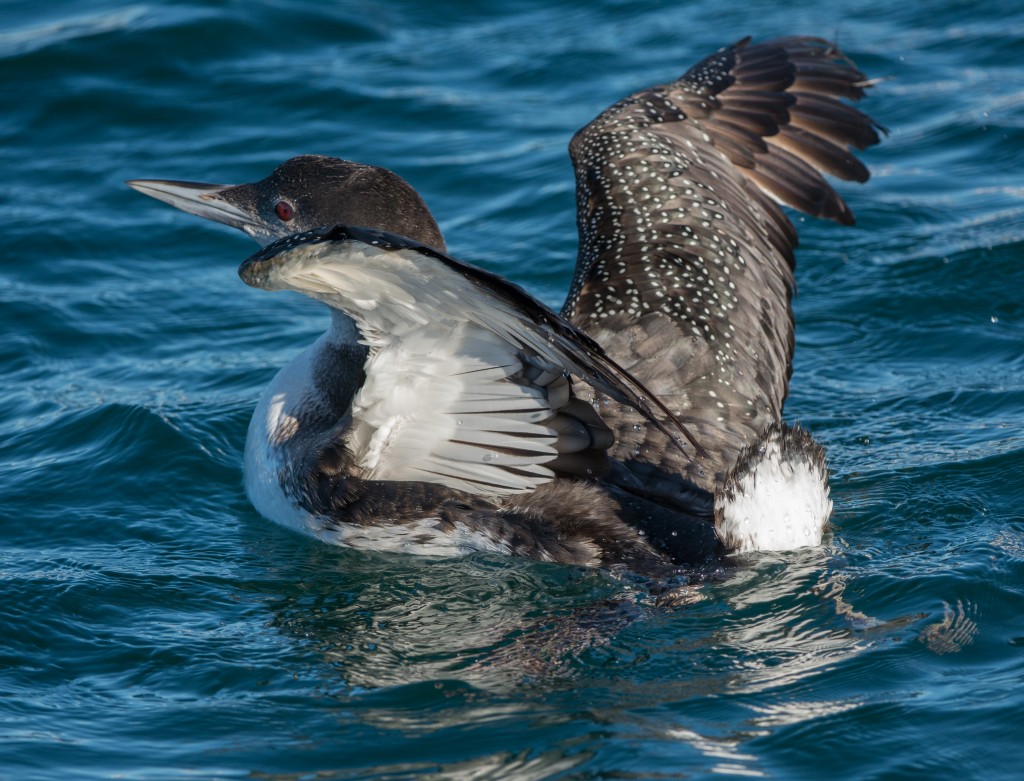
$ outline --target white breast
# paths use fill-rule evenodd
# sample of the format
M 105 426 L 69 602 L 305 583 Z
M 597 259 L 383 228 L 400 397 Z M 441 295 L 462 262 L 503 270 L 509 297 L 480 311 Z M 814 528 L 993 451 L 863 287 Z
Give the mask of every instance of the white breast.
M 291 528 L 310 534 L 316 535 L 320 525 L 314 517 L 300 507 L 294 499 L 286 493 L 281 473 L 287 468 L 285 447 L 298 432 L 298 409 L 310 392 L 315 356 L 327 339 L 326 335 L 313 345 L 303 351 L 288 365 L 279 371 L 263 394 L 253 414 L 248 431 L 245 449 L 244 482 L 247 495 L 254 506 L 264 517 Z

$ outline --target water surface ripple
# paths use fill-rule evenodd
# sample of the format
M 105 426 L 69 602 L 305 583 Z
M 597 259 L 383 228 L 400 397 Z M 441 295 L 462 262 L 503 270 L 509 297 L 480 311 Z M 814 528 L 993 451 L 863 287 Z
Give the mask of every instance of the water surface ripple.
M 26 2 L 0 5 L 0 201 L 6 218 L 0 264 L 0 364 L 6 381 L 0 435 L 0 777 L 16 779 L 122 778 L 405 779 L 689 779 L 715 776 L 858 779 L 1019 777 L 1024 678 L 1024 10 L 1017 2 L 897 4 L 860 0 L 842 8 L 799 0 L 748 4 L 513 0 L 489 5 L 405 2 Z M 828 449 L 834 473 L 835 528 L 822 549 L 747 557 L 730 577 L 681 592 L 675 608 L 654 605 L 639 584 L 595 572 L 488 556 L 446 562 L 329 549 L 270 524 L 251 510 L 240 486 L 241 451 L 251 407 L 276 369 L 324 327 L 324 314 L 308 301 L 244 288 L 234 269 L 253 247 L 242 235 L 186 217 L 121 185 L 133 176 L 248 182 L 293 154 L 319 152 L 387 166 L 411 180 L 437 214 L 454 253 L 511 277 L 554 306 L 561 302 L 575 253 L 573 183 L 565 146 L 574 130 L 631 89 L 671 79 L 707 52 L 741 37 L 791 33 L 832 34 L 869 74 L 884 78 L 864 107 L 892 132 L 864 157 L 874 175 L 869 185 L 842 187 L 860 221 L 851 229 L 800 219 L 796 367 L 786 414 L 812 428 Z

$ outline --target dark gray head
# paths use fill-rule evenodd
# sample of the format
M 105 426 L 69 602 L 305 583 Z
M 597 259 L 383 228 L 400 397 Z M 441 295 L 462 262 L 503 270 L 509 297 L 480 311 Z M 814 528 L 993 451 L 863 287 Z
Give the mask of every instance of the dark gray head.
M 445 243 L 437 224 L 420 196 L 405 180 L 387 169 L 319 155 L 306 155 L 288 159 L 266 178 L 250 184 L 222 185 L 166 180 L 131 180 L 126 183 L 138 191 L 193 214 L 240 229 L 264 245 L 282 237 L 320 227 L 340 224 L 385 230 L 444 251 Z

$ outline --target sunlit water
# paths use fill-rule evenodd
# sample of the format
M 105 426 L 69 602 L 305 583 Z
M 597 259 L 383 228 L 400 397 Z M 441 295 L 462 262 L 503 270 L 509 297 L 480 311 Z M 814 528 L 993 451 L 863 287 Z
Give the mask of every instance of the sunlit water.
M 488 5 L 410 3 L 6 3 L 0 6 L 0 116 L 3 224 L 0 353 L 5 389 L 0 420 L 0 776 L 8 778 L 540 779 L 697 778 L 720 774 L 782 778 L 1016 778 L 1020 772 L 1024 666 L 1024 9 L 1017 3 L 781 3 L 523 2 Z M 240 234 L 191 218 L 124 188 L 124 178 L 157 177 L 235 182 L 260 178 L 288 156 L 314 151 L 385 165 L 407 177 L 432 206 L 455 254 L 505 274 L 555 306 L 565 293 L 575 250 L 572 178 L 565 147 L 573 131 L 629 90 L 673 78 L 706 53 L 739 37 L 795 33 L 834 35 L 869 75 L 886 78 L 863 106 L 892 133 L 865 156 L 874 176 L 868 185 L 841 188 L 860 220 L 854 229 L 800 220 L 797 356 L 787 413 L 826 443 L 834 472 L 835 526 L 822 549 L 745 557 L 729 575 L 679 592 L 674 607 L 655 605 L 642 584 L 596 572 L 489 556 L 442 562 L 330 549 L 261 520 L 240 489 L 241 450 L 252 405 L 277 368 L 324 327 L 324 314 L 309 301 L 246 289 L 234 271 L 255 246 Z

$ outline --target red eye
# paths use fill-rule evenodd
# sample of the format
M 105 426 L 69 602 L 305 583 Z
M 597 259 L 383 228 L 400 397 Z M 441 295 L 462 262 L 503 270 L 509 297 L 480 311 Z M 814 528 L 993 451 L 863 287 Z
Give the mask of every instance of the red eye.
M 283 221 L 290 221 L 294 215 L 294 209 L 290 204 L 284 201 L 279 201 L 275 207 L 275 214 Z

